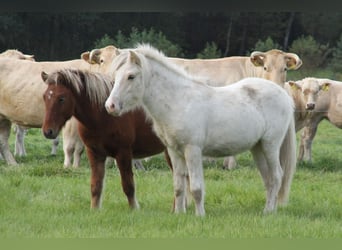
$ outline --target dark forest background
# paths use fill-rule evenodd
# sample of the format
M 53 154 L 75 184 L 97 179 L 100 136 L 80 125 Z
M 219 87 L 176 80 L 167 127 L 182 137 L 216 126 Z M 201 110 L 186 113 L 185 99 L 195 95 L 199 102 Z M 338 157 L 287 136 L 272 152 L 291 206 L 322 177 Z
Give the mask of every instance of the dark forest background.
M 292 51 L 298 53 L 303 57 L 308 57 L 308 62 L 320 61 L 313 66 L 327 65 L 333 62 L 339 61 L 342 48 L 342 13 L 322 12 L 239 12 L 226 13 L 162 12 L 158 13 L 142 12 L 109 12 L 53 13 L 24 12 L 20 13 L 0 13 L 0 50 L 17 49 L 27 54 L 34 54 L 37 60 L 65 60 L 79 58 L 81 53 L 112 41 L 118 47 L 128 47 L 132 45 L 127 42 L 135 33 L 137 42 L 142 37 L 140 32 L 159 34 L 158 39 L 163 39 L 177 48 L 175 55 L 190 58 L 197 57 L 207 49 L 214 49 L 217 57 L 241 55 L 246 55 L 256 49 L 271 47 L 276 47 L 286 51 Z

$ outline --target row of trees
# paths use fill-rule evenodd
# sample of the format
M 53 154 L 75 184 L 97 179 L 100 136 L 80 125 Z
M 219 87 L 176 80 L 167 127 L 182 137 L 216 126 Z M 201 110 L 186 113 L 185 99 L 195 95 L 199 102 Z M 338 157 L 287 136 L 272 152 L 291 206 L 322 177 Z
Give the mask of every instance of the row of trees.
M 0 14 L 0 51 L 15 47 L 25 53 L 35 54 L 37 60 L 64 60 L 79 57 L 80 53 L 90 49 L 108 44 L 113 44 L 121 48 L 134 46 L 135 42 L 149 42 L 163 51 L 166 55 L 192 58 L 197 57 L 203 58 L 239 55 L 245 55 L 254 50 L 264 51 L 271 48 L 276 48 L 297 53 L 302 57 L 306 67 L 332 66 L 338 71 L 341 67 L 339 62 L 342 57 L 342 13 L 259 12 L 211 13 L 100 13 L 4 13 Z

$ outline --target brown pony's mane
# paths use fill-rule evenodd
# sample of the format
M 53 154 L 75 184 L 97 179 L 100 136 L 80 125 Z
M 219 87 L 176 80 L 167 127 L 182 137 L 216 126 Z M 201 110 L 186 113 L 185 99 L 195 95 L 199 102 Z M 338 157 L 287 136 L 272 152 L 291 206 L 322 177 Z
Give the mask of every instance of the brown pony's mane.
M 74 69 L 63 69 L 53 72 L 49 77 L 49 82 L 53 82 L 57 84 L 62 84 L 67 87 L 74 91 L 78 94 L 80 94 L 82 90 L 86 92 L 86 94 L 91 102 L 102 107 L 110 92 L 113 86 L 113 83 L 109 77 L 105 75 L 100 73 L 96 73 L 84 70 Z

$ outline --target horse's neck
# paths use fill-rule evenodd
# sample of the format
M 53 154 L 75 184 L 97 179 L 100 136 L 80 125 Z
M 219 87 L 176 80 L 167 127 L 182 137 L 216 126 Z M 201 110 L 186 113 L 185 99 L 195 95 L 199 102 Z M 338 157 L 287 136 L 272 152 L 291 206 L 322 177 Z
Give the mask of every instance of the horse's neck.
M 92 128 L 96 128 L 99 125 L 98 121 L 99 117 L 103 116 L 105 111 L 102 107 L 99 107 L 95 104 L 91 103 L 87 97 L 85 97 L 82 102 L 80 101 L 76 103 L 76 106 L 74 114 L 75 118 L 86 127 Z
M 153 74 L 149 80 L 144 83 L 146 88 L 144 93 L 143 102 L 144 106 L 147 113 L 154 117 L 163 118 L 170 117 L 170 113 L 177 109 L 177 106 L 181 105 L 178 101 L 182 101 L 182 96 L 186 96 L 186 91 L 190 88 L 187 81 L 189 81 L 185 76 L 179 75 L 174 71 L 162 68 L 159 64 L 153 64 L 151 71 L 158 71 L 158 74 Z

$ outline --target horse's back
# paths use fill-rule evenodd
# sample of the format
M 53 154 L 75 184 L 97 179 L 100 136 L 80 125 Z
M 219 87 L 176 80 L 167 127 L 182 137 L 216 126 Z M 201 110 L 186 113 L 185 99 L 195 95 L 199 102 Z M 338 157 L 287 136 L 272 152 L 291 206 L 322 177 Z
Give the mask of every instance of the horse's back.
M 208 156 L 220 153 L 219 150 L 224 148 L 228 149 L 229 155 L 233 155 L 249 149 L 263 138 L 275 138 L 283 131 L 287 131 L 288 127 L 293 115 L 293 101 L 283 89 L 274 83 L 260 78 L 247 78 L 231 85 L 217 89 L 218 100 L 215 106 L 215 112 L 209 112 L 206 121 L 207 126 L 206 130 L 206 140 L 204 145 L 208 145 L 208 147 L 204 146 L 203 153 Z M 225 155 L 223 151 L 222 156 L 227 156 L 227 150 Z

